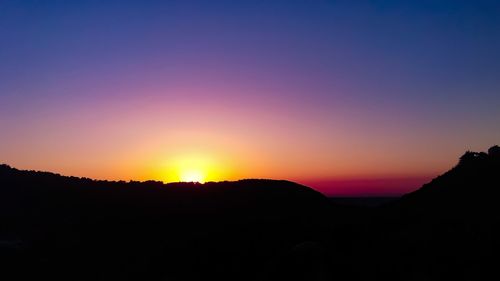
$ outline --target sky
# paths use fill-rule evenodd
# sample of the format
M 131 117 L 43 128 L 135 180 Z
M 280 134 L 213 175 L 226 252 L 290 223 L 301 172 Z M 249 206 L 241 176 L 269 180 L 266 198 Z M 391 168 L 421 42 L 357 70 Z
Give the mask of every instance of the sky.
M 215 181 L 248 178 L 287 179 L 308 185 L 328 195 L 343 196 L 365 196 L 398 195 L 411 191 L 455 165 L 465 150 L 483 151 L 500 140 L 500 1 L 257 1 L 62 1 L 0 0 L 0 162 L 22 169 L 51 171 L 67 175 L 115 180 L 159 180 L 167 182 L 185 180 Z

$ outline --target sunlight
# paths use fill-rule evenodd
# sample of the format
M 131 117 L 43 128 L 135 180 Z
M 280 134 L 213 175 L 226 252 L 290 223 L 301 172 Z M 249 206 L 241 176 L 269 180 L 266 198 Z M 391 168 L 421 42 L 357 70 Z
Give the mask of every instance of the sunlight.
M 180 181 L 185 182 L 195 182 L 204 183 L 205 181 L 206 176 L 202 171 L 196 170 L 184 170 L 186 171 L 181 171 L 179 177 Z
M 167 156 L 162 160 L 163 164 L 159 165 L 156 178 L 158 178 L 166 182 L 196 182 L 203 183 L 211 181 L 218 181 L 223 179 L 227 179 L 228 174 L 227 173 L 228 168 L 223 168 L 223 165 L 212 156 L 201 152 L 192 152 L 190 153 L 180 153 L 177 155 Z

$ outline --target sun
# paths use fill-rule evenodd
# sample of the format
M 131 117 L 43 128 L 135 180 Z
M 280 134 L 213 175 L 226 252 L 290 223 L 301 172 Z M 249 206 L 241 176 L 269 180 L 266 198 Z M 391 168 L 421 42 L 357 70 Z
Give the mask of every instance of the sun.
M 215 181 L 226 180 L 231 177 L 229 165 L 222 161 L 217 157 L 207 153 L 199 152 L 193 152 L 189 153 L 182 153 L 171 155 L 163 156 L 161 161 L 157 166 L 154 177 L 165 182 L 194 182 L 203 183 Z
M 205 181 L 206 176 L 202 171 L 198 170 L 183 170 L 182 172 L 181 170 L 179 177 L 181 182 L 195 182 L 204 183 Z

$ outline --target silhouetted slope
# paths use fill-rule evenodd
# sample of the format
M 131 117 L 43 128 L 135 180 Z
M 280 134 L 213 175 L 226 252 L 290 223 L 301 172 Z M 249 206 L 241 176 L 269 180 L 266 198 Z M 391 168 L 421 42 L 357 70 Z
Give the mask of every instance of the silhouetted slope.
M 500 213 L 500 156 L 498 152 L 499 148 L 497 145 L 489 149 L 489 153 L 466 152 L 460 159 L 459 163 L 449 171 L 431 181 L 418 190 L 402 197 L 396 204 L 403 212 L 409 212 L 415 215 L 459 217 L 468 217 L 473 214 L 474 216 L 470 219 L 482 219 L 475 216 L 478 215 L 484 218 L 497 218 L 497 213 Z
M 287 181 L 257 180 L 200 184 L 188 183 L 163 184 L 159 182 L 110 182 L 62 176 L 50 173 L 17 170 L 4 165 L 0 169 L 0 217 L 4 226 L 0 229 L 0 248 L 4 263 L 19 269 L 18 273 L 24 278 L 32 277 L 31 274 L 60 279 L 66 278 L 86 280 L 116 279 L 125 280 L 200 280 L 210 277 L 222 280 L 253 280 L 259 272 L 265 272 L 274 259 L 299 244 L 309 241 L 317 243 L 326 239 L 330 227 L 329 221 L 333 205 L 323 195 L 306 187 Z M 22 271 L 21 267 L 35 268 L 35 271 Z
M 391 269 L 379 263 L 371 264 L 379 279 L 392 280 L 408 280 L 412 278 L 426 280 L 496 280 L 500 279 L 497 267 L 499 261 L 498 254 L 500 250 L 500 160 L 499 147 L 491 147 L 488 153 L 467 152 L 460 159 L 459 163 L 453 168 L 416 191 L 404 196 L 399 200 L 384 207 L 371 225 L 374 230 L 371 235 L 375 238 L 369 239 L 370 252 L 384 252 L 384 258 L 378 258 L 382 263 L 391 264 Z

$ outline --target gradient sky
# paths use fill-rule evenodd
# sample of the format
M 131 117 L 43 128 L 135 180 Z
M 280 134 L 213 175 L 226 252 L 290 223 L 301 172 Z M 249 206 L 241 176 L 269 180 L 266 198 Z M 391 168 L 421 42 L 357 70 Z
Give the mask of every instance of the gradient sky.
M 23 169 L 45 170 L 71 175 L 107 179 L 176 181 L 183 171 L 202 170 L 208 180 L 251 178 L 287 179 L 300 182 L 332 195 L 376 195 L 399 194 L 412 190 L 451 167 L 465 150 L 484 150 L 500 141 L 500 1 L 220 1 L 18 1 L 0 0 L 0 162 Z

